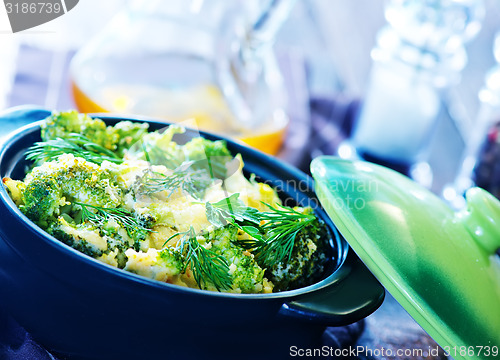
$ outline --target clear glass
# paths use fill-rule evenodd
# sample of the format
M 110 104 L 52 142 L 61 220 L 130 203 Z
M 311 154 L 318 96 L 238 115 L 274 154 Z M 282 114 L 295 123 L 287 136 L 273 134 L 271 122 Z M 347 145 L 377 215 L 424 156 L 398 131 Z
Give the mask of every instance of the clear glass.
M 440 48 L 445 52 L 453 52 L 464 43 L 475 37 L 480 30 L 485 8 L 483 1 L 479 0 L 392 0 L 387 2 L 385 9 L 385 16 L 388 22 L 400 35 L 406 41 L 420 47 L 434 49 Z
M 453 206 L 460 209 L 465 203 L 464 193 L 473 186 L 478 186 L 490 192 L 500 199 L 500 32 L 495 38 L 493 51 L 498 64 L 490 69 L 486 75 L 484 86 L 478 94 L 481 105 L 474 124 L 474 129 L 467 140 L 461 166 L 453 184 L 446 186 L 443 191 L 443 196 Z
M 482 0 L 393 0 L 386 3 L 385 14 L 389 25 L 380 30 L 377 37 L 377 46 L 372 50 L 373 65 L 367 93 L 353 132 L 352 144 L 360 155 L 374 158 L 387 163 L 409 168 L 423 160 L 430 136 L 445 104 L 443 93 L 444 89 L 459 82 L 461 69 L 468 63 L 464 43 L 472 38 L 479 31 L 484 13 L 484 5 Z
M 113 19 L 109 26 L 76 55 L 70 67 L 75 101 L 79 111 L 90 112 L 109 111 L 130 114 L 138 114 L 174 121 L 194 120 L 200 129 L 238 138 L 266 152 L 276 153 L 280 146 L 288 120 L 285 112 L 286 100 L 286 89 L 272 47 L 274 36 L 293 6 L 294 0 L 271 0 L 267 1 L 183 0 L 136 0 L 131 2 L 128 8 Z

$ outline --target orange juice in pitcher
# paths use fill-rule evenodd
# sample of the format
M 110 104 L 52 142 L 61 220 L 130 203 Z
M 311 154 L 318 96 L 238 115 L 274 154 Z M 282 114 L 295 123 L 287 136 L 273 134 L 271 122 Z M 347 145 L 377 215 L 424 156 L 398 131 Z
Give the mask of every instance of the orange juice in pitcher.
M 164 1 L 138 1 L 132 2 L 125 11 L 116 16 L 106 29 L 76 54 L 71 65 L 71 74 L 74 99 L 78 109 L 83 112 L 101 112 L 105 111 L 149 116 L 176 122 L 194 118 L 199 129 L 239 139 L 267 153 L 276 154 L 281 146 L 288 121 L 285 111 L 286 101 L 286 91 L 271 45 L 275 33 L 291 8 L 294 0 L 273 1 L 266 9 L 256 8 L 257 2 L 230 2 L 222 0 Z

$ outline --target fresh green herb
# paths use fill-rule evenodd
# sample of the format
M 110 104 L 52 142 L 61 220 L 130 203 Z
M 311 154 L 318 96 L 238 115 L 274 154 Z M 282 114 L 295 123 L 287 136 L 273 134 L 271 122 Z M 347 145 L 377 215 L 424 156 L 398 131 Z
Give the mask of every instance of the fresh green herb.
M 146 161 L 150 163 L 151 163 L 151 159 L 149 155 L 149 153 L 143 140 L 142 138 L 140 143 L 145 156 Z
M 169 175 L 164 174 L 150 170 L 147 170 L 144 175 L 140 180 L 139 187 L 139 193 L 149 195 L 163 191 L 167 191 L 169 197 L 179 189 L 181 189 L 189 194 L 195 199 L 200 200 L 203 198 L 205 191 L 214 180 L 203 170 L 194 170 L 191 168 L 192 162 L 184 162 Z
M 280 206 L 276 208 L 266 204 L 272 210 L 260 213 L 260 217 L 265 223 L 259 228 L 267 234 L 265 240 L 256 238 L 256 242 L 253 248 L 257 261 L 262 263 L 266 266 L 271 266 L 285 260 L 289 261 L 291 257 L 297 235 L 306 227 L 317 221 L 315 214 L 307 214 L 296 211 L 292 208 Z
M 260 217 L 259 212 L 256 208 L 247 207 L 239 198 L 239 192 L 214 203 L 207 202 L 205 203 L 207 219 L 212 224 L 217 227 L 225 226 L 228 223 L 235 223 L 242 226 L 249 225 L 260 225 Z
M 105 160 L 115 163 L 121 163 L 124 161 L 120 157 L 113 152 L 98 144 L 94 143 L 86 137 L 82 135 L 74 133 L 70 133 L 67 138 L 59 138 L 36 143 L 26 151 L 26 159 L 36 161 L 48 161 L 53 160 L 63 154 L 68 153 L 72 154 L 77 157 L 81 157 L 86 160 L 100 165 Z
M 185 272 L 189 265 L 196 282 L 201 289 L 205 288 L 208 282 L 212 284 L 218 291 L 230 289 L 232 285 L 232 279 L 229 273 L 229 264 L 225 258 L 202 246 L 198 241 L 193 227 L 190 227 L 187 231 L 178 233 L 172 236 L 166 241 L 164 245 L 173 238 L 180 235 L 181 237 L 178 242 L 176 248 L 181 254 L 184 266 L 181 272 Z
M 131 238 L 144 238 L 148 232 L 153 232 L 153 230 L 143 226 L 139 220 L 128 210 L 120 208 L 105 208 L 88 204 L 77 202 L 73 203 L 82 207 L 82 221 L 87 221 L 99 227 L 103 226 L 108 222 L 112 220 L 116 221 L 119 225 L 123 226 Z
M 238 199 L 239 194 L 234 194 L 229 197 L 222 200 L 216 203 L 206 203 L 206 210 L 207 218 L 214 226 L 223 226 L 228 223 L 232 223 L 252 237 L 251 239 L 239 240 L 237 243 L 244 248 L 252 251 L 255 255 L 257 261 L 265 266 L 269 266 L 281 262 L 287 258 L 290 260 L 297 235 L 300 231 L 317 220 L 314 214 L 307 214 L 296 211 L 292 208 L 281 206 L 275 207 L 265 204 L 271 211 L 260 212 L 256 209 L 246 206 L 242 201 Z

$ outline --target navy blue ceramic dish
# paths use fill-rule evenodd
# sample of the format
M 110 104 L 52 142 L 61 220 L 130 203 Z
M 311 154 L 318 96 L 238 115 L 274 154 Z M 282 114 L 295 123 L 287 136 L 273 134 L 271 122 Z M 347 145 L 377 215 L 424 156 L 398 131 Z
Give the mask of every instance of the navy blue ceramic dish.
M 43 345 L 71 359 L 256 359 L 279 359 L 288 357 L 290 346 L 307 347 L 320 346 L 321 335 L 326 326 L 340 326 L 360 320 L 378 308 L 384 297 L 384 290 L 349 248 L 345 240 L 340 237 L 326 214 L 319 208 L 316 213 L 328 224 L 332 234 L 333 253 L 332 269 L 321 281 L 303 288 L 271 294 L 229 294 L 196 290 L 153 281 L 103 264 L 74 250 L 45 233 L 22 214 L 10 199 L 5 189 L 0 187 L 0 305 L 7 311 Z M 288 185 L 281 190 L 282 197 L 306 205 L 317 201 L 311 186 L 300 188 L 289 184 L 312 184 L 311 178 L 280 161 L 227 139 L 229 150 L 242 155 L 246 171 L 275 186 Z M 48 111 L 32 109 L 16 109 L 0 115 L 0 123 L 13 126 L 23 123 L 29 124 L 5 138 L 0 150 L 0 177 L 23 178 L 27 163 L 24 159 L 24 151 L 40 138 L 40 120 L 49 115 Z M 105 116 L 99 116 L 110 125 L 124 119 Z M 165 123 L 148 121 L 152 130 L 165 127 Z M 213 135 L 201 133 L 208 139 L 219 139 Z M 192 137 L 199 133 L 188 132 Z

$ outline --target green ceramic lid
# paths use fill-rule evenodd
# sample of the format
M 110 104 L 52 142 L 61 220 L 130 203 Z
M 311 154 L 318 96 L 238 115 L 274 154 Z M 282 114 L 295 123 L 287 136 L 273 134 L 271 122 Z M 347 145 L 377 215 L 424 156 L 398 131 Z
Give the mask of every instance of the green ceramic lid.
M 393 296 L 437 343 L 455 359 L 488 359 L 499 358 L 498 349 L 500 345 L 500 257 L 494 253 L 500 248 L 500 202 L 487 192 L 478 188 L 471 189 L 467 194 L 467 208 L 455 213 L 438 197 L 401 174 L 380 166 L 360 161 L 350 161 L 333 157 L 319 157 L 312 162 L 311 169 L 316 185 L 316 191 L 321 203 L 340 231 L 364 263 Z

